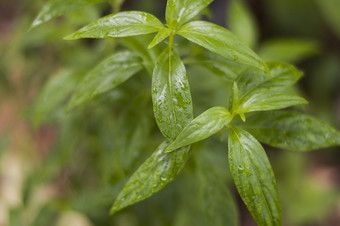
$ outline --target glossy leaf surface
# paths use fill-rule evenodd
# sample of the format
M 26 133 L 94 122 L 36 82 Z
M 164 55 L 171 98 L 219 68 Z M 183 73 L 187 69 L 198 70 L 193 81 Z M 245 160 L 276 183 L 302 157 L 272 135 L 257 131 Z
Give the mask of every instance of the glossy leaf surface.
M 166 28 L 162 28 L 157 34 L 149 45 L 148 48 L 151 48 L 158 44 L 170 35 L 171 31 L 170 29 Z
M 195 21 L 184 25 L 177 33 L 187 39 L 227 59 L 242 64 L 255 67 L 266 72 L 267 68 L 264 62 L 249 48 L 236 37 L 236 36 L 226 29 L 215 24 L 203 21 Z
M 288 64 L 280 63 L 269 63 L 268 66 L 270 69 L 271 75 L 258 70 L 251 69 L 243 72 L 236 80 L 239 91 L 239 112 L 247 112 L 265 110 L 278 109 L 299 104 L 304 104 L 308 102 L 305 99 L 291 94 L 285 93 L 284 90 L 293 85 L 302 75 L 296 68 Z
M 232 120 L 232 116 L 228 110 L 222 107 L 213 107 L 204 112 L 200 115 L 194 119 L 188 124 L 171 144 L 167 147 L 166 152 L 169 152 L 185 146 L 202 140 L 207 138 L 219 131 L 225 126 Z
M 305 151 L 310 150 L 338 145 L 340 145 L 340 133 L 332 127 L 321 121 L 313 117 L 299 113 L 282 111 L 275 111 L 273 112 L 265 112 L 257 113 L 249 117 L 244 125 L 242 126 L 253 134 L 258 139 L 262 142 L 275 147 L 293 150 Z
M 177 54 L 173 49 L 166 48 L 160 56 L 155 66 L 152 81 L 152 96 L 154 113 L 156 121 L 160 130 L 164 136 L 173 139 L 175 139 L 182 130 L 193 118 L 193 112 L 191 96 L 188 80 L 187 80 L 185 68 L 181 60 Z
M 228 143 L 229 154 L 228 158 L 230 168 L 235 184 L 240 195 L 245 204 L 258 225 L 270 225 L 277 226 L 281 225 L 281 208 L 275 177 L 268 159 L 264 150 L 261 145 L 252 135 L 245 131 L 234 127 L 230 127 Z
M 132 36 L 146 34 L 156 32 L 164 27 L 162 23 L 154 16 L 150 14 L 144 12 L 134 11 L 128 11 L 122 12 L 116 14 L 112 14 L 105 17 L 101 18 L 64 38 L 68 40 L 83 38 L 98 38 L 121 37 Z
M 112 214 L 125 207 L 145 199 L 149 197 L 163 188 L 175 178 L 184 165 L 187 159 L 189 152 L 189 147 L 185 147 L 175 152 L 169 153 L 164 153 L 165 148 L 170 144 L 165 140 L 157 149 L 138 169 L 131 177 L 127 183 L 124 188 L 118 196 L 112 208 L 110 213 Z
M 188 21 L 198 14 L 201 11 L 209 5 L 213 0 L 169 0 L 167 1 L 166 12 L 166 22 L 169 27 L 175 27 L 179 26 Z
M 107 1 L 105 0 L 49 0 L 44 6 L 35 19 L 32 24 L 31 27 L 32 28 L 48 21 L 62 15 L 72 11 L 76 10 L 85 6 L 102 2 Z
M 91 99 L 95 96 L 102 93 L 114 88 L 124 82 L 132 76 L 142 69 L 141 59 L 135 54 L 129 51 L 122 51 L 124 52 L 115 53 L 110 57 L 106 59 L 97 66 L 90 72 L 85 77 L 80 83 L 76 89 L 69 104 L 68 108 L 70 109 L 79 105 Z
M 244 1 L 242 0 L 233 0 L 230 2 L 228 14 L 228 23 L 231 31 L 243 41 L 246 45 L 250 47 L 254 47 L 256 44 L 258 37 L 258 33 L 255 16 L 254 17 Z

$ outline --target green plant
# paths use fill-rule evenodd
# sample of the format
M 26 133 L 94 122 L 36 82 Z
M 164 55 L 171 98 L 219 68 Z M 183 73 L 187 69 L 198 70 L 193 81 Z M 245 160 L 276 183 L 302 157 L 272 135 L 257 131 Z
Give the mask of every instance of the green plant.
M 312 117 L 292 111 L 271 111 L 308 103 L 305 99 L 294 94 L 290 89 L 301 77 L 302 73 L 292 65 L 285 63 L 265 62 L 233 34 L 224 28 L 209 22 L 191 20 L 199 15 L 202 10 L 210 4 L 213 0 L 192 1 L 169 0 L 166 9 L 166 25 L 149 13 L 135 11 L 121 12 L 104 17 L 82 28 L 64 39 L 121 37 L 122 44 L 131 50 L 119 50 L 99 64 L 80 81 L 65 73 L 59 82 L 50 83 L 58 88 L 69 78 L 67 91 L 71 90 L 73 84 L 79 82 L 66 109 L 71 111 L 103 93 L 113 89 L 135 75 L 148 74 L 152 77 L 151 95 L 154 117 L 164 140 L 155 151 L 132 175 L 116 199 L 111 210 L 112 214 L 125 207 L 145 199 L 162 189 L 175 178 L 186 162 L 190 153 L 190 145 L 207 138 L 218 132 L 228 132 L 228 156 L 230 171 L 238 191 L 253 217 L 259 225 L 281 225 L 281 207 L 274 175 L 264 150 L 259 141 L 278 148 L 303 151 L 332 146 L 340 144 L 340 135 L 335 129 Z M 191 94 L 185 64 L 200 64 L 228 83 L 225 88 L 231 90 L 230 95 L 224 97 L 223 107 L 212 107 L 194 118 Z M 139 147 L 138 143 L 146 128 L 152 127 L 152 122 L 137 111 L 148 106 L 149 95 L 143 91 L 125 111 L 125 117 L 133 123 L 120 125 L 127 128 L 128 139 L 122 141 L 121 145 L 128 157 L 136 158 L 135 147 L 129 147 L 129 142 Z M 66 3 L 71 3 L 78 6 L 102 1 L 68 1 L 54 0 L 47 4 L 63 4 L 65 12 L 73 8 Z M 49 5 L 32 25 L 37 25 L 59 14 L 49 12 Z M 145 35 L 158 32 L 145 49 L 145 39 L 131 36 Z M 46 114 L 50 108 L 47 101 L 41 101 L 42 105 L 37 107 L 39 114 Z M 55 96 L 57 102 L 64 98 L 68 92 L 64 91 Z M 132 165 L 124 157 L 114 164 Z M 132 99 L 129 90 L 121 95 L 128 99 Z M 199 48 L 195 45 L 189 44 L 178 35 L 204 48 Z M 114 6 L 120 5 L 121 1 L 114 1 Z M 142 89 L 149 88 L 146 83 Z M 168 37 L 168 43 L 163 42 Z

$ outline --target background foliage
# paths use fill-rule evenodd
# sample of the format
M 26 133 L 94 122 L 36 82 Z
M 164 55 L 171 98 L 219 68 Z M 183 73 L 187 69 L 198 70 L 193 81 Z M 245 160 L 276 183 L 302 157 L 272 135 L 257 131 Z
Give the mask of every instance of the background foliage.
M 199 225 L 221 225 L 239 213 L 239 220 L 244 226 L 255 224 L 237 195 L 227 168 L 226 148 L 224 134 L 194 145 L 197 152 L 188 161 L 186 166 L 176 179 L 161 192 L 137 205 L 129 207 L 111 217 L 108 212 L 113 200 L 126 182 L 126 178 L 150 155 L 162 139 L 155 125 L 149 94 L 150 79 L 143 74 L 139 74 L 108 94 L 96 96 L 89 104 L 80 106 L 81 110 L 65 112 L 71 92 L 87 71 L 112 54 L 112 50 L 118 43 L 114 40 L 96 40 L 66 41 L 62 38 L 81 27 L 114 10 L 108 3 L 90 5 L 27 31 L 45 2 L 39 0 L 3 1 L 0 6 L 0 122 L 0 148 L 1 168 L 0 225 L 49 225 L 51 221 L 58 225 Z M 263 58 L 297 64 L 305 73 L 296 91 L 309 100 L 310 104 L 302 109 L 340 129 L 340 94 L 338 88 L 340 84 L 340 21 L 338 17 L 339 1 L 335 0 L 312 1 L 306 0 L 268 0 L 243 2 L 249 11 L 236 13 L 243 8 L 235 1 L 215 0 L 205 15 L 210 19 L 233 30 L 239 36 Z M 330 225 L 340 222 L 339 165 L 339 151 L 333 148 L 305 153 L 266 148 L 276 176 L 282 203 L 284 225 Z M 225 96 L 230 94 L 226 88 L 230 83 L 222 83 L 220 79 L 206 74 L 212 73 L 196 64 L 191 66 L 188 74 L 194 100 L 194 116 L 211 107 L 223 104 Z M 144 0 L 140 1 L 126 1 L 122 6 L 123 10 L 140 10 L 152 13 L 160 18 L 164 17 L 165 1 Z M 145 40 L 134 42 L 128 38 L 122 40 L 124 45 L 146 45 L 153 39 L 146 35 Z M 138 124 L 131 122 L 130 118 L 138 118 Z M 211 193 L 218 194 L 220 198 L 212 197 Z M 235 199 L 237 205 L 231 203 L 230 199 Z M 236 30 L 241 26 L 249 29 Z M 216 189 L 224 186 L 230 189 Z M 222 68 L 212 68 L 216 72 Z

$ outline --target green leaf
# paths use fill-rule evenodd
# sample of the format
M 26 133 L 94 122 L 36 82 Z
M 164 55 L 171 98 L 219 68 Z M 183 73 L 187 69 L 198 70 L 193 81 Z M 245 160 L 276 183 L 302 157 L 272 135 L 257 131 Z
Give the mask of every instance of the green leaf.
M 40 125 L 41 121 L 48 117 L 53 110 L 66 99 L 79 80 L 79 76 L 74 71 L 68 70 L 63 70 L 50 78 L 39 94 L 36 101 L 34 105 L 34 113 L 33 118 L 35 125 Z
M 85 6 L 98 3 L 104 2 L 107 0 L 49 0 L 44 6 L 37 16 L 33 22 L 31 26 L 31 28 L 35 27 L 50 20 L 67 13 L 81 8 Z
M 203 150 L 194 154 L 199 157 L 194 159 L 198 160 L 197 161 L 197 166 L 195 169 L 197 179 L 197 183 L 196 188 L 198 189 L 199 193 L 200 204 L 203 208 L 204 214 L 206 220 L 204 225 L 221 226 L 239 226 L 239 216 L 236 203 L 233 196 L 229 190 L 226 182 L 228 182 L 222 172 L 226 172 L 223 168 L 221 173 L 219 172 L 220 168 L 216 167 L 218 164 L 220 159 L 222 159 L 225 166 L 224 156 L 215 156 L 220 154 L 218 154 L 205 151 L 207 150 Z
M 189 85 L 186 75 L 185 67 L 176 52 L 172 49 L 166 48 L 160 56 L 155 66 L 152 81 L 152 96 L 154 113 L 156 121 L 160 130 L 164 136 L 173 139 L 175 139 L 182 130 L 193 118 L 193 112 L 192 103 Z
M 324 1 L 315 0 L 314 2 L 318 5 L 324 18 L 328 23 L 333 30 L 337 35 L 339 38 L 340 36 L 340 20 L 339 7 L 340 1 L 338 0 L 322 0 Z
M 232 116 L 228 110 L 222 107 L 214 107 L 207 110 L 197 117 L 190 122 L 181 132 L 173 142 L 167 148 L 165 152 L 170 152 L 177 149 L 191 144 L 200 141 L 209 137 L 221 130 L 225 126 L 232 120 Z
M 228 16 L 228 23 L 231 31 L 237 36 L 248 46 L 252 48 L 256 45 L 258 37 L 258 30 L 255 17 L 254 16 L 246 5 L 243 0 L 232 0 L 230 3 L 229 7 Z
M 209 5 L 213 0 L 169 0 L 167 1 L 166 12 L 166 22 L 168 26 L 168 27 L 175 28 L 179 26 L 180 26 L 194 17 L 201 11 Z
M 101 18 L 71 34 L 63 39 L 70 40 L 82 38 L 98 38 L 121 37 L 132 36 L 146 34 L 156 32 L 164 27 L 162 23 L 154 16 L 150 14 L 144 12 L 134 11 L 129 11 L 125 12 L 121 12 L 116 14 L 112 14 L 105 17 Z
M 271 74 L 264 73 L 263 71 L 251 69 L 243 72 L 236 80 L 239 91 L 239 104 L 238 112 L 248 112 L 264 110 L 278 109 L 300 104 L 304 104 L 308 102 L 305 99 L 291 94 L 284 93 L 283 91 L 294 84 L 302 75 L 296 68 L 288 64 L 282 63 L 267 63 Z
M 266 65 L 259 56 L 258 56 L 249 48 L 239 40 L 236 36 L 226 29 L 215 24 L 203 21 L 195 21 L 184 25 L 177 33 L 187 39 L 229 60 L 242 64 L 254 67 L 264 71 L 268 70 Z
M 300 61 L 316 54 L 320 52 L 320 47 L 318 42 L 312 40 L 304 39 L 293 38 L 289 39 L 287 38 L 285 39 L 276 39 L 267 41 L 263 43 L 258 52 L 262 59 L 266 61 L 272 61 L 285 62 L 296 63 Z
M 175 178 L 184 165 L 187 159 L 189 152 L 189 146 L 182 148 L 175 152 L 169 153 L 164 153 L 165 148 L 167 147 L 169 143 L 168 141 L 164 141 L 157 149 L 138 169 L 131 177 L 123 189 L 118 196 L 116 200 L 111 209 L 110 213 L 113 214 L 123 208 L 145 199 L 149 197 L 163 188 Z
M 122 51 L 114 54 L 110 57 L 104 60 L 91 71 L 85 77 L 80 83 L 77 87 L 68 106 L 68 110 L 69 109 L 73 108 L 91 99 L 96 96 L 109 90 L 114 88 L 124 82 L 132 76 L 142 69 L 141 59 L 135 54 L 129 51 Z
M 275 177 L 268 159 L 264 150 L 261 145 L 252 135 L 245 131 L 234 127 L 230 127 L 228 143 L 229 154 L 228 158 L 230 168 L 235 184 L 240 195 L 245 204 L 258 225 L 270 225 L 277 226 L 281 225 L 281 207 Z
M 170 29 L 166 28 L 162 28 L 157 34 L 149 45 L 148 48 L 151 48 L 157 45 L 158 44 L 170 35 L 171 31 Z
M 257 113 L 247 118 L 247 122 L 242 126 L 253 134 L 258 139 L 262 142 L 272 146 L 285 149 L 303 151 L 340 145 L 340 133 L 332 127 L 321 121 L 313 117 L 299 113 L 282 111 L 274 111 L 272 112 L 265 112 Z
M 188 64 L 196 64 L 205 68 L 210 71 L 214 74 L 228 82 L 230 82 L 234 81 L 241 72 L 245 70 L 245 68 L 231 61 L 227 60 L 224 58 L 212 53 L 206 53 L 204 54 L 186 59 L 185 62 Z

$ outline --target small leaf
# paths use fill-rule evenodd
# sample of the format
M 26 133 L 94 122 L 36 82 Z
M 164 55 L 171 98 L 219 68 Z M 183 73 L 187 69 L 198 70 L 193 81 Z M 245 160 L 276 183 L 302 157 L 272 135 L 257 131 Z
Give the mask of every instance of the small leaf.
M 31 26 L 31 28 L 35 27 L 50 20 L 67 13 L 81 8 L 85 6 L 98 3 L 104 2 L 107 0 L 49 0 L 44 6 L 37 16 L 33 22 Z
M 243 124 L 244 128 L 251 132 L 254 136 L 262 142 L 275 147 L 292 150 L 304 151 L 333 146 L 340 145 L 340 133 L 332 127 L 321 121 L 313 117 L 299 113 L 282 111 L 274 111 L 272 112 L 265 112 L 257 113 L 247 118 L 246 124 Z
M 97 95 L 105 92 L 109 90 L 114 88 L 124 82 L 132 76 L 142 69 L 141 59 L 135 54 L 129 51 L 122 51 L 114 54 L 110 57 L 104 60 L 91 71 L 85 77 L 80 83 L 76 89 L 68 106 L 68 110 L 69 109 L 73 108 L 91 99 Z
M 240 195 L 245 204 L 258 225 L 268 225 L 277 226 L 281 225 L 281 207 L 275 177 L 265 152 L 261 145 L 252 135 L 245 131 L 234 127 L 230 127 L 228 143 L 229 154 L 228 158 L 230 168 L 235 184 Z
M 210 4 L 213 0 L 169 0 L 167 1 L 166 12 L 166 20 L 168 27 L 176 28 L 176 27 L 180 26 L 191 19 Z
M 207 110 L 197 117 L 190 122 L 182 131 L 173 142 L 167 148 L 165 152 L 170 152 L 177 149 L 188 145 L 205 139 L 211 136 L 221 130 L 225 126 L 232 120 L 232 116 L 228 110 L 222 107 L 214 107 Z
M 152 96 L 154 113 L 156 121 L 160 130 L 164 136 L 173 139 L 175 139 L 185 126 L 192 120 L 193 116 L 192 102 L 188 80 L 187 80 L 185 68 L 181 60 L 177 54 L 173 49 L 166 48 L 160 56 L 155 66 L 152 81 Z
M 203 21 L 195 21 L 184 25 L 177 33 L 187 39 L 229 60 L 242 64 L 254 67 L 264 71 L 268 71 L 266 64 L 262 61 L 260 57 L 256 55 L 253 51 L 240 41 L 236 36 L 226 29 L 215 24 Z
M 305 39 L 292 38 L 290 39 L 276 39 L 267 41 L 263 43 L 258 52 L 262 59 L 266 61 L 271 61 L 284 62 L 295 63 L 319 53 L 320 47 L 316 41 Z
M 49 116 L 52 111 L 60 104 L 65 100 L 72 90 L 76 85 L 79 80 L 79 76 L 73 71 L 67 70 L 63 70 L 49 79 L 47 83 L 45 84 L 36 101 L 34 105 L 34 121 L 35 125 L 39 125 L 43 119 Z
M 230 3 L 229 7 L 228 16 L 228 21 L 227 21 L 230 27 L 230 30 L 237 36 L 248 46 L 253 48 L 256 44 L 258 37 L 258 30 L 255 17 L 254 16 L 246 5 L 243 0 L 232 0 Z
M 148 48 L 151 48 L 157 45 L 166 38 L 170 35 L 171 31 L 170 29 L 166 28 L 162 28 L 157 34 L 149 45 Z
M 113 214 L 123 208 L 145 199 L 149 197 L 163 188 L 172 181 L 179 172 L 183 167 L 187 159 L 189 152 L 189 146 L 182 148 L 175 152 L 171 153 L 164 153 L 165 148 L 170 144 L 165 140 L 157 149 L 137 170 L 131 177 L 123 189 L 118 196 L 116 200 L 111 209 L 110 213 Z
M 132 36 L 146 34 L 156 32 L 164 27 L 162 23 L 154 16 L 150 14 L 144 12 L 134 11 L 129 11 L 125 12 L 121 12 L 116 14 L 112 14 L 99 19 L 92 23 L 67 36 L 63 39 L 70 40 L 82 38 L 98 38 L 121 37 Z
M 304 104 L 308 102 L 305 99 L 291 94 L 284 93 L 283 91 L 294 84 L 302 75 L 296 68 L 288 64 L 280 63 L 268 63 L 271 74 L 264 73 L 263 71 L 250 69 L 241 73 L 236 80 L 239 90 L 239 107 L 238 112 L 248 112 L 266 110 L 279 109 L 299 104 Z

